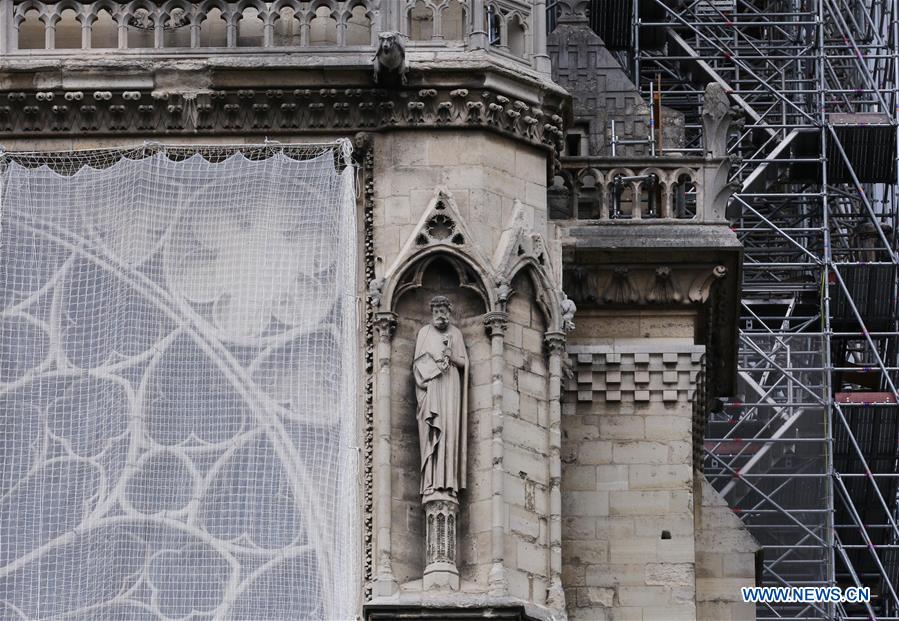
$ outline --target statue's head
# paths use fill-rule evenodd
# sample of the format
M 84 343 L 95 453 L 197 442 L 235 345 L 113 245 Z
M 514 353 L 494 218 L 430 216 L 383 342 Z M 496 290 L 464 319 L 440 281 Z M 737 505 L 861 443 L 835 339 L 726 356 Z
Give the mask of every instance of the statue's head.
M 430 305 L 432 316 L 432 324 L 439 330 L 443 331 L 449 326 L 452 309 L 452 305 L 449 299 L 444 296 L 436 296 L 431 300 Z

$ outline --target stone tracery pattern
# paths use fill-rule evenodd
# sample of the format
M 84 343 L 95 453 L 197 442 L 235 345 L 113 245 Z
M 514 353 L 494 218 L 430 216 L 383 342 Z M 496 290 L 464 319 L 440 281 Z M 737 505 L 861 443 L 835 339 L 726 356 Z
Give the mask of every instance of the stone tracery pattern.
M 233 618 L 345 618 L 355 613 L 356 569 L 354 388 L 353 277 L 355 252 L 351 174 L 337 174 L 332 147 L 297 148 L 302 160 L 271 152 L 267 158 L 220 155 L 219 164 L 181 152 L 178 158 L 134 152 L 93 169 L 71 160 L 47 158 L 54 170 L 4 162 L 0 302 L 4 349 L 0 351 L 0 554 L 0 611 L 14 620 L 60 616 L 99 619 Z

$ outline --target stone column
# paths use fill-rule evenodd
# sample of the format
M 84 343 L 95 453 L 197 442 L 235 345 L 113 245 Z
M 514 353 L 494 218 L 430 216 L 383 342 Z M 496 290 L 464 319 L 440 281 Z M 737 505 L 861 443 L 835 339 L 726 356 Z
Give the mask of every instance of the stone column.
M 546 0 L 536 0 L 534 4 L 531 23 L 533 35 L 532 42 L 533 65 L 536 70 L 547 74 L 551 72 L 551 62 L 547 52 L 546 21 Z
M 565 598 L 562 583 L 562 538 L 561 515 L 562 510 L 561 491 L 561 415 L 562 357 L 565 353 L 566 337 L 563 332 L 546 332 L 545 341 L 549 356 L 549 391 L 548 396 L 549 412 L 549 519 L 550 571 L 550 582 L 547 595 L 547 603 L 554 608 L 565 610 Z
M 442 588 L 458 590 L 460 585 L 459 573 L 456 565 L 457 529 L 459 502 L 454 495 L 443 493 L 434 493 L 422 499 L 425 513 L 426 547 L 426 565 L 423 575 L 423 589 Z
M 391 350 L 391 343 L 396 327 L 397 318 L 394 312 L 377 312 L 373 318 L 377 337 L 375 357 L 377 399 L 375 403 L 375 427 L 374 466 L 376 471 L 375 486 L 375 505 L 376 527 L 375 576 L 373 591 L 375 596 L 390 596 L 399 589 L 391 567 L 391 520 L 392 474 L 390 437 L 391 427 L 391 372 L 390 368 Z
M 492 435 L 492 464 L 491 476 L 492 498 L 491 548 L 492 565 L 488 578 L 491 595 L 504 595 L 508 589 L 504 565 L 504 522 L 505 518 L 503 456 L 503 380 L 504 358 L 504 337 L 509 318 L 509 313 L 498 311 L 485 314 L 484 321 L 487 333 L 491 340 L 492 409 L 491 421 Z
M 469 38 L 469 46 L 473 49 L 482 49 L 487 47 L 487 33 L 484 26 L 485 14 L 485 5 L 484 0 L 472 0 L 471 5 L 471 19 L 472 29 Z
M 0 0 L 0 54 L 4 54 L 9 52 L 18 47 L 15 35 L 14 14 L 14 9 L 12 0 Z

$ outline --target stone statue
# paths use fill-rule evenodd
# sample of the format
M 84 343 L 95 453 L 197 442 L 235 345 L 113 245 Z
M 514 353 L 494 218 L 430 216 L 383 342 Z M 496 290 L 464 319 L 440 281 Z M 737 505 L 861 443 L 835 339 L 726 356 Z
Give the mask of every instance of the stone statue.
M 423 589 L 444 588 L 459 590 L 459 574 L 456 565 L 456 529 L 459 504 L 458 493 L 465 488 L 467 452 L 467 405 L 468 357 L 461 331 L 450 323 L 452 305 L 445 296 L 436 296 L 431 300 L 432 322 L 419 330 L 414 353 L 413 372 L 416 387 L 417 411 L 421 460 L 421 492 L 426 524 L 426 565 L 423 577 Z
M 468 360 L 462 332 L 450 323 L 451 303 L 445 296 L 437 296 L 431 300 L 432 322 L 419 330 L 416 342 L 413 367 L 418 407 L 417 414 L 421 456 L 421 493 L 424 499 L 437 491 L 454 496 L 465 487 Z
M 382 32 L 378 34 L 379 42 L 378 50 L 373 58 L 373 69 L 374 83 L 380 85 L 387 83 L 394 86 L 398 82 L 404 86 L 407 82 L 406 74 L 407 70 L 405 62 L 405 49 L 401 34 L 397 32 Z

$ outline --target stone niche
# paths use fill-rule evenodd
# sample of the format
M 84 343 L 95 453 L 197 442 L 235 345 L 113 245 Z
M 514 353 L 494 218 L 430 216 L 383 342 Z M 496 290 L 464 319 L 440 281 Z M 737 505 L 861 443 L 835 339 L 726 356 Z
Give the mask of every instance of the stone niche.
M 525 606 L 529 618 L 555 619 L 565 610 L 561 579 L 561 380 L 565 335 L 573 326 L 573 304 L 564 296 L 546 241 L 533 230 L 525 209 L 517 203 L 504 227 L 492 258 L 481 253 L 449 190 L 438 188 L 386 274 L 368 284 L 376 330 L 374 416 L 374 574 L 372 606 Z M 415 386 L 412 370 L 417 333 L 431 318 L 430 301 L 436 296 L 446 296 L 453 305 L 452 322 L 463 334 L 468 358 L 466 487 L 459 495 L 455 561 L 460 580 L 459 587 L 424 588 L 426 527 L 420 492 L 421 467 Z
M 470 541 L 470 507 L 474 499 L 484 490 L 477 474 L 483 469 L 489 469 L 489 427 L 491 408 L 490 344 L 484 329 L 485 301 L 471 270 L 460 261 L 438 255 L 421 261 L 408 271 L 396 307 L 397 320 L 391 355 L 391 413 L 390 422 L 392 475 L 391 531 L 395 578 L 401 584 L 420 580 L 424 569 L 424 517 L 420 494 L 421 470 L 414 381 L 411 371 L 417 331 L 431 320 L 430 300 L 439 294 L 448 297 L 453 305 L 453 322 L 463 333 L 469 356 L 467 488 L 460 498 L 459 524 L 457 529 L 459 556 L 456 560 L 462 581 L 473 581 L 477 558 L 469 555 L 476 550 L 462 543 Z

